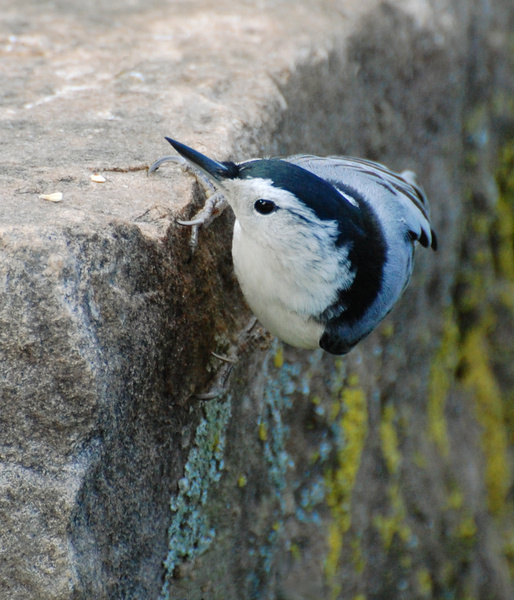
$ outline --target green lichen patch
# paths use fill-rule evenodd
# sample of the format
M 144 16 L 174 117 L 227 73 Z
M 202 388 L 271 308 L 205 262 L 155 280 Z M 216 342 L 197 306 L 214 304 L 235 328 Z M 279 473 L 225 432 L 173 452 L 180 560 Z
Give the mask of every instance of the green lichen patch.
M 420 568 L 416 573 L 417 590 L 420 596 L 424 598 L 432 598 L 433 589 L 433 585 L 432 578 L 428 569 L 426 568 Z
M 428 432 L 431 439 L 435 444 L 440 454 L 444 457 L 449 455 L 449 438 L 445 412 L 447 396 L 455 378 L 455 372 L 458 362 L 458 349 L 459 333 L 453 310 L 448 308 L 444 324 L 443 333 L 440 347 L 436 354 L 431 366 L 429 385 L 427 413 L 428 425 Z
M 507 440 L 501 393 L 489 360 L 490 350 L 483 329 L 479 327 L 475 327 L 466 333 L 462 346 L 462 358 L 465 369 L 462 380 L 465 386 L 472 390 L 477 418 L 483 428 L 482 444 L 487 461 L 485 478 L 488 492 L 488 506 L 493 514 L 498 514 L 504 506 L 510 483 L 510 471 L 507 453 Z
M 482 428 L 482 445 L 486 459 L 486 471 L 485 476 L 488 494 L 488 506 L 492 513 L 497 515 L 504 509 L 512 476 L 509 460 L 509 440 L 512 436 L 511 403 L 514 374 L 511 365 L 514 358 L 514 342 L 503 333 L 514 325 L 514 142 L 505 146 L 500 153 L 500 164 L 497 174 L 498 196 L 486 203 L 480 202 L 475 203 L 472 220 L 475 231 L 474 244 L 468 243 L 469 264 L 460 283 L 461 289 L 457 308 L 461 325 L 459 350 L 460 356 L 459 381 L 472 396 L 476 417 Z M 493 204 L 495 210 L 489 210 Z
M 325 574 L 331 590 L 331 596 L 335 598 L 341 590 L 335 579 L 339 569 L 344 537 L 351 525 L 351 508 L 352 492 L 356 481 L 368 429 L 368 418 L 366 396 L 363 389 L 359 384 L 358 375 L 349 376 L 340 396 L 333 402 L 331 418 L 340 432 L 342 442 L 337 454 L 337 467 L 327 470 L 325 480 L 327 491 L 327 503 L 330 508 L 332 516 L 332 521 L 329 528 L 328 543 L 329 548 L 325 564 Z
M 513 482 L 512 447 L 514 440 L 514 342 L 511 335 L 514 330 L 514 142 L 510 141 L 500 151 L 499 168 L 496 175 L 497 193 L 470 195 L 472 209 L 470 219 L 473 236 L 468 237 L 464 246 L 465 265 L 460 274 L 454 320 L 459 329 L 457 339 L 458 366 L 453 384 L 467 393 L 476 419 L 481 428 L 481 443 L 485 459 L 485 481 L 489 511 L 495 516 L 505 538 L 505 555 L 514 573 L 514 564 L 511 551 L 509 515 L 512 508 L 509 493 Z M 449 509 L 458 511 L 460 519 L 453 528 L 453 535 L 463 546 L 476 544 L 478 530 L 477 519 L 460 492 Z M 441 397 L 445 398 L 443 386 Z
M 195 440 L 184 469 L 184 474 L 178 483 L 178 493 L 169 501 L 172 517 L 168 531 L 169 541 L 169 550 L 165 563 L 166 579 L 161 595 L 161 600 L 168 600 L 170 581 L 179 565 L 185 561 L 193 561 L 207 550 L 214 540 L 216 532 L 210 525 L 206 507 L 212 486 L 220 480 L 224 465 L 225 433 L 231 414 L 231 399 L 229 397 L 221 400 L 211 401 L 204 404 L 204 416 L 196 427 Z
M 501 283 L 498 292 L 499 299 L 497 312 L 499 325 L 503 332 L 514 329 L 514 141 L 503 146 L 500 156 L 500 167 L 497 174 L 497 179 L 499 194 L 497 209 L 497 218 L 493 230 L 493 242 L 496 271 Z M 503 335 L 499 335 L 493 338 L 496 370 L 500 373 L 500 378 L 502 383 L 501 390 L 504 400 L 504 409 L 508 435 L 510 444 L 514 444 L 514 372 L 512 368 L 514 361 L 514 348 L 506 346 Z
M 399 539 L 403 545 L 407 544 L 413 535 L 410 527 L 407 522 L 407 511 L 400 485 L 400 471 L 402 459 L 396 426 L 397 415 L 393 404 L 388 404 L 383 411 L 380 427 L 380 436 L 382 452 L 389 476 L 389 480 L 387 492 L 388 502 L 387 514 L 376 515 L 373 522 L 380 534 L 383 545 L 386 550 L 390 549 L 395 538 Z
M 427 413 L 428 434 L 443 458 L 449 456 L 449 436 L 445 412 L 448 395 L 453 390 L 462 390 L 471 398 L 475 416 L 482 429 L 481 441 L 486 461 L 485 478 L 488 497 L 488 506 L 492 513 L 498 515 L 505 506 L 512 476 L 509 460 L 509 445 L 514 439 L 514 411 L 512 407 L 514 376 L 514 342 L 503 333 L 514 326 L 514 144 L 510 143 L 500 152 L 500 167 L 497 174 L 497 191 L 488 188 L 487 192 L 469 193 L 469 230 L 474 234 L 466 237 L 463 254 L 464 261 L 459 276 L 455 305 L 447 310 L 440 347 L 435 356 L 431 367 Z M 479 110 L 471 118 L 468 128 L 476 133 L 482 125 L 482 114 Z
M 288 354 L 279 342 L 275 341 L 263 366 L 263 376 L 266 383 L 254 434 L 262 451 L 270 496 L 267 506 L 271 509 L 273 521 L 267 519 L 268 535 L 256 550 L 260 566 L 259 574 L 255 574 L 255 580 L 263 577 L 269 579 L 278 549 L 283 547 L 297 563 L 301 563 L 303 540 L 288 539 L 286 517 L 293 514 L 298 522 L 308 527 L 319 526 L 320 518 L 317 510 L 320 505 L 324 504 L 326 493 L 318 466 L 326 461 L 330 452 L 331 444 L 313 445 L 306 454 L 306 460 L 296 465 L 290 447 L 295 442 L 290 439 L 293 432 L 290 423 L 291 415 L 302 413 L 302 409 L 295 410 L 295 406 L 312 406 L 315 413 L 324 414 L 319 397 L 312 391 L 312 376 L 320 368 L 321 352 L 310 354 L 310 365 L 306 366 L 289 360 Z M 261 590 L 267 584 L 262 582 L 255 585 Z

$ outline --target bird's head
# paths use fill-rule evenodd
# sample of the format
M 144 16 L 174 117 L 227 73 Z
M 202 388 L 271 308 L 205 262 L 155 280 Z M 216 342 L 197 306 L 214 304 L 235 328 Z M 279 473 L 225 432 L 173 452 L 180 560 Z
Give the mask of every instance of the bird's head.
M 337 245 L 351 239 L 358 222 L 358 209 L 345 200 L 334 186 L 309 171 L 283 159 L 256 159 L 240 163 L 228 162 L 218 162 L 179 142 L 166 138 L 179 154 L 208 177 L 224 194 L 245 234 L 253 237 L 261 243 L 296 251 L 316 245 L 316 251 L 328 243 Z

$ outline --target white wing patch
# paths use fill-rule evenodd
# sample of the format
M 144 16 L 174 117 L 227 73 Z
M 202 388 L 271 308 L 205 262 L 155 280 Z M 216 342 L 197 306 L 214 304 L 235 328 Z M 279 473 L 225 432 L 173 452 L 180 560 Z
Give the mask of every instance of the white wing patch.
M 336 188 L 339 193 L 347 202 L 356 207 L 359 208 L 359 204 L 358 203 L 353 197 L 348 194 L 345 193 L 338 188 L 336 186 Z

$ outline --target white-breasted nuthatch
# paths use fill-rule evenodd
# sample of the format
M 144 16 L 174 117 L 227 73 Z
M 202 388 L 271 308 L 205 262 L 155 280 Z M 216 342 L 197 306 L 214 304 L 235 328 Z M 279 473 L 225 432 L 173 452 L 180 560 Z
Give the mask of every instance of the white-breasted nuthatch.
M 278 338 L 296 347 L 308 349 L 321 348 L 333 354 L 345 354 L 374 329 L 391 310 L 402 294 L 412 274 L 415 242 L 436 249 L 436 237 L 430 225 L 428 203 L 423 191 L 416 185 L 413 172 L 394 173 L 377 163 L 357 158 L 299 155 L 278 159 L 254 159 L 242 162 L 217 162 L 174 140 L 166 138 L 179 154 L 208 177 L 221 192 L 193 220 L 181 223 L 196 226 L 212 219 L 212 212 L 220 212 L 220 202 L 228 202 L 235 214 L 232 250 L 235 272 L 249 306 L 264 326 Z M 170 157 L 165 157 L 152 166 L 153 170 Z

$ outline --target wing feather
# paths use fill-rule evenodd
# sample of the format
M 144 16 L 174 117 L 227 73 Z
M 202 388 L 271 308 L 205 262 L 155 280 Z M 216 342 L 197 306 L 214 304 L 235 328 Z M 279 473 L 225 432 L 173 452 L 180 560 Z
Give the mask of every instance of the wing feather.
M 400 174 L 393 172 L 383 165 L 366 159 L 347 157 L 330 156 L 325 158 L 309 155 L 295 155 L 285 159 L 304 168 L 329 181 L 341 179 L 342 171 L 349 170 L 366 176 L 379 185 L 386 188 L 395 196 L 401 199 L 407 199 L 411 204 L 411 209 L 406 205 L 406 210 L 411 214 L 413 206 L 419 211 L 417 220 L 420 231 L 413 232 L 420 243 L 424 246 L 430 246 L 435 249 L 437 248 L 437 239 L 434 232 L 430 226 L 430 211 L 427 198 L 422 188 L 417 184 L 415 174 L 411 171 L 405 171 Z

